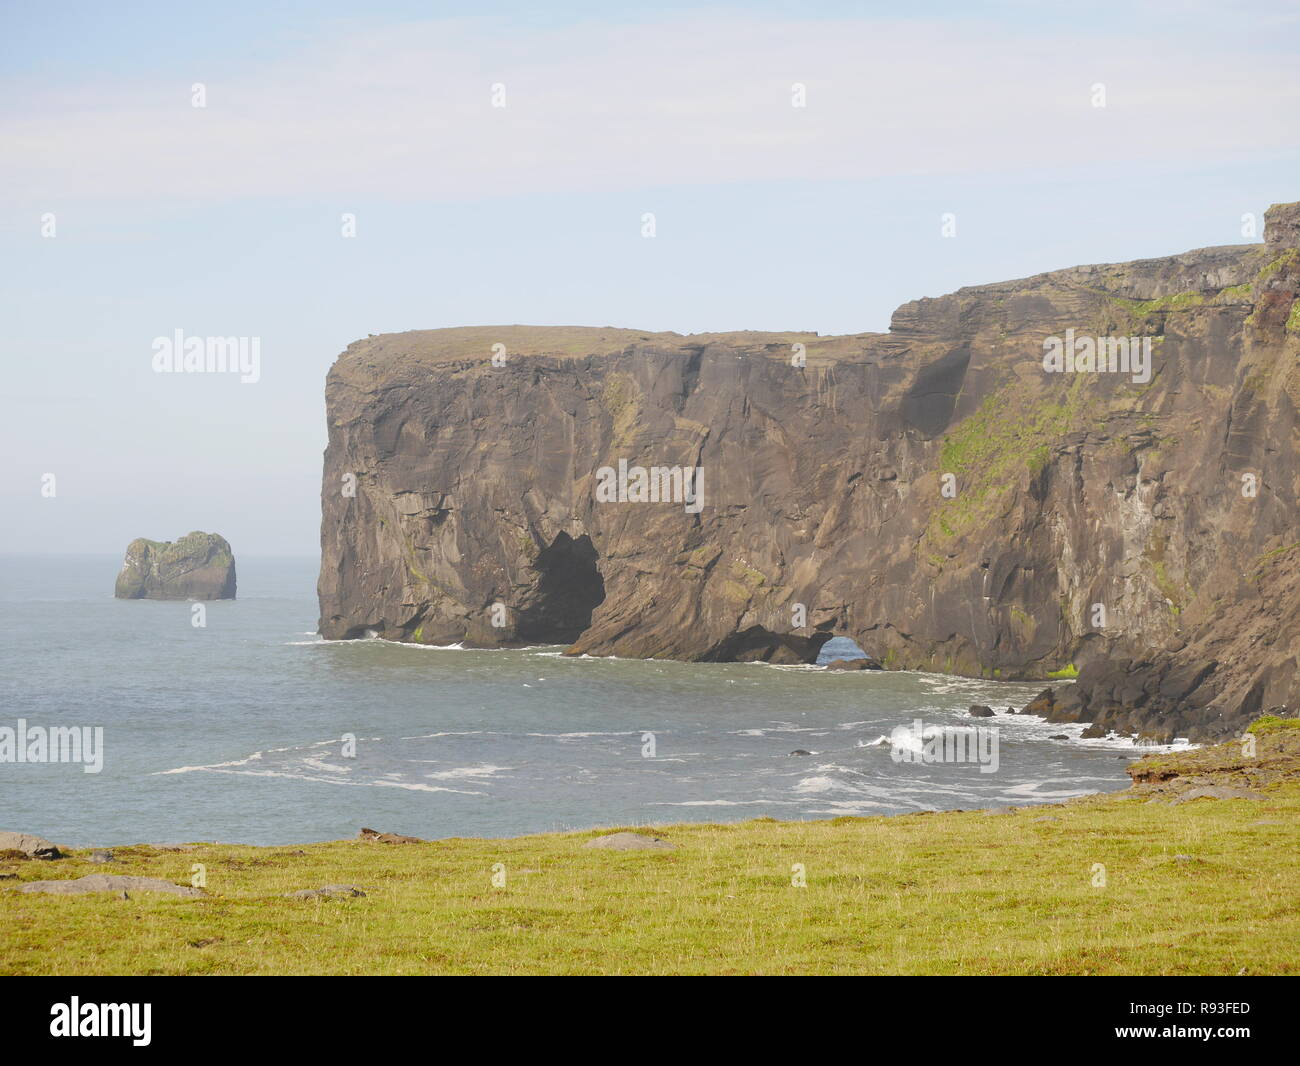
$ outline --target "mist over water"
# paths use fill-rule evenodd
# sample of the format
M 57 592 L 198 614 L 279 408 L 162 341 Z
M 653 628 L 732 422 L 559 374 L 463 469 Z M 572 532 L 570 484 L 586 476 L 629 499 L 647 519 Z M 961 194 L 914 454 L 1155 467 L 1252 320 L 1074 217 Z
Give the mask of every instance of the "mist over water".
M 103 726 L 105 768 L 97 775 L 70 764 L 0 764 L 0 827 L 33 832 L 72 846 L 196 840 L 273 844 L 352 837 L 362 825 L 424 837 L 491 836 L 593 826 L 755 818 L 802 819 L 1042 802 L 1126 787 L 1126 741 L 1050 741 L 1083 728 L 1002 716 L 1007 706 L 1023 707 L 1042 687 L 900 672 L 824 672 L 811 668 L 567 658 L 555 647 L 493 651 L 436 649 L 367 641 L 327 643 L 316 637 L 316 559 L 238 557 L 239 600 L 206 604 L 206 628 L 192 627 L 189 602 L 115 601 L 112 594 L 119 556 L 0 556 L 0 690 L 5 696 L 0 725 Z M 896 763 L 877 741 L 919 718 L 927 725 L 998 726 L 999 771 L 981 774 L 978 765 Z M 975 721 L 965 713 L 972 702 L 992 705 L 1000 717 Z M 357 737 L 356 758 L 342 757 L 343 734 Z M 655 756 L 643 758 L 644 733 L 653 733 Z

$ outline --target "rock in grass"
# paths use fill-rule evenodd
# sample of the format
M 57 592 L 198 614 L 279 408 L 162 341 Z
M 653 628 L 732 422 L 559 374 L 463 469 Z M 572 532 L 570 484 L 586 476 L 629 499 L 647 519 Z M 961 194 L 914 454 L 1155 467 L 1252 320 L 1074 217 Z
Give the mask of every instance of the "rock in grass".
M 114 854 L 111 850 L 96 849 L 92 851 L 89 857 L 90 862 L 100 864 L 116 862 Z
M 179 885 L 160 879 L 136 876 L 92 874 L 75 879 L 34 881 L 15 887 L 14 891 L 25 893 L 80 894 L 103 892 L 123 893 L 130 892 L 157 892 L 190 898 L 202 897 L 206 894 L 200 889 Z
M 1267 798 L 1261 793 L 1246 789 L 1228 786 L 1206 786 L 1191 789 L 1179 795 L 1171 801 L 1174 806 L 1199 799 L 1233 799 L 1262 800 Z
M 382 833 L 373 829 L 363 827 L 358 834 L 359 839 L 376 842 L 395 844 L 423 843 L 422 838 L 391 833 Z
M 28 858 L 51 860 L 63 857 L 63 853 L 51 842 L 35 835 L 10 831 L 0 831 L 0 852 L 11 851 L 21 852 Z
M 367 893 L 358 886 L 353 885 L 333 884 L 314 889 L 304 889 L 285 894 L 287 898 L 305 899 L 314 898 L 337 899 L 360 897 L 365 897 Z
M 660 850 L 675 849 L 676 845 L 660 838 L 632 832 L 619 832 L 594 838 L 583 845 L 584 848 L 593 848 L 622 851 L 637 850 Z
M 128 547 L 122 569 L 116 581 L 115 597 L 122 599 L 194 600 L 234 599 L 236 595 L 236 576 L 234 558 L 229 544 L 222 536 L 195 531 L 173 542 L 159 542 L 137 537 Z

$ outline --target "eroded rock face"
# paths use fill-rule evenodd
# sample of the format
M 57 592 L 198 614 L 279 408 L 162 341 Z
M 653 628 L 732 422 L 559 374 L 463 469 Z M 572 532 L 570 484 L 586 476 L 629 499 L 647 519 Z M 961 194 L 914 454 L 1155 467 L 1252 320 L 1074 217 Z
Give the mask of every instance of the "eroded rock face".
M 617 329 L 481 327 L 378 336 L 352 344 L 328 374 L 320 597 L 322 634 L 448 644 L 571 643 L 574 654 L 810 663 L 830 636 L 843 633 L 886 665 L 1019 680 L 1078 666 L 1079 682 L 1056 689 L 1079 721 L 1105 720 L 1138 732 L 1215 736 L 1237 729 L 1257 708 L 1298 704 L 1300 313 L 1300 209 L 1284 204 L 1268 211 L 1265 244 L 1207 249 L 1135 263 L 1078 267 L 904 304 L 886 334 L 659 334 Z M 1046 372 L 1044 351 L 1078 337 L 1150 341 L 1150 374 Z M 612 479 L 636 497 L 636 468 L 681 468 L 655 485 L 667 502 L 607 502 Z M 682 492 L 682 473 L 699 470 L 700 493 Z
M 233 599 L 236 594 L 236 576 L 234 558 L 229 544 L 222 536 L 195 531 L 174 542 L 159 542 L 137 537 L 128 547 L 122 570 L 116 580 L 115 597 L 125 599 L 198 600 Z

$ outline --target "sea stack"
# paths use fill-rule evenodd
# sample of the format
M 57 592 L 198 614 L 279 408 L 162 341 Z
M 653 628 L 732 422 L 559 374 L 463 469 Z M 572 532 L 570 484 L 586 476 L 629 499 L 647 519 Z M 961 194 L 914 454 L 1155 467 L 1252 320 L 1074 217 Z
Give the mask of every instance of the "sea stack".
M 117 578 L 114 596 L 121 599 L 197 600 L 235 599 L 236 594 L 236 572 L 232 551 L 228 542 L 220 535 L 194 531 L 173 542 L 160 542 L 138 537 L 128 545 L 122 569 Z

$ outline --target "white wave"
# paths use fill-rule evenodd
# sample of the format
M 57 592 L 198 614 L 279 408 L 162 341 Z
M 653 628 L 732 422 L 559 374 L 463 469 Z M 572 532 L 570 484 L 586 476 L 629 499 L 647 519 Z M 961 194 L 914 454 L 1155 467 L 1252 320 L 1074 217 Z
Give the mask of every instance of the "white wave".
M 513 767 L 505 767 L 486 764 L 481 764 L 476 766 L 462 767 L 450 770 L 427 773 L 424 777 L 439 780 L 447 780 L 465 778 L 480 778 L 487 777 L 514 769 Z
M 158 773 L 173 773 L 201 771 L 239 776 L 251 776 L 286 779 L 359 787 L 388 787 L 421 792 L 445 792 L 465 795 L 484 796 L 488 794 L 477 791 L 456 789 L 413 782 L 376 780 L 369 781 L 347 780 L 330 776 L 321 776 L 285 770 L 240 770 L 214 765 L 210 766 L 184 767 Z
M 245 765 L 252 761 L 263 759 L 263 752 L 258 751 L 243 759 L 229 761 L 210 765 L 184 766 L 166 770 L 152 772 L 150 776 L 177 774 L 206 770 L 216 770 Z
M 352 767 L 334 765 L 317 758 L 307 758 L 303 760 L 305 765 L 311 768 L 322 772 L 339 773 L 348 773 L 352 772 Z
M 816 794 L 846 789 L 851 787 L 830 777 L 822 775 L 817 775 L 802 779 L 793 787 L 793 791 L 799 793 L 812 793 Z

